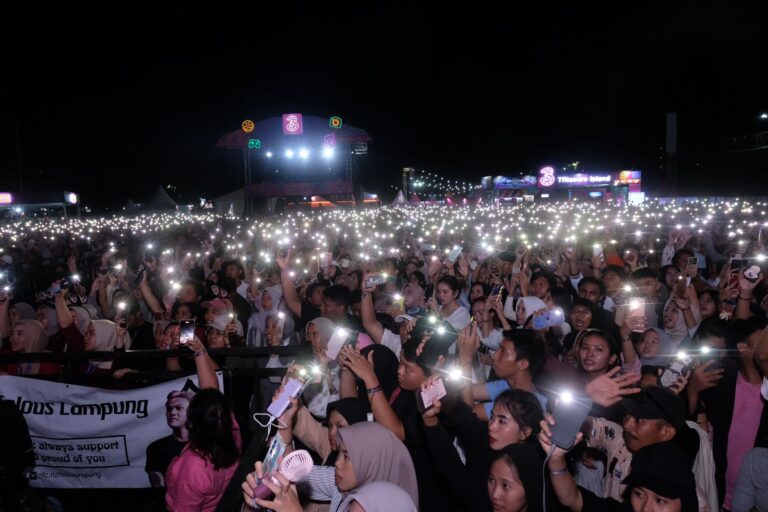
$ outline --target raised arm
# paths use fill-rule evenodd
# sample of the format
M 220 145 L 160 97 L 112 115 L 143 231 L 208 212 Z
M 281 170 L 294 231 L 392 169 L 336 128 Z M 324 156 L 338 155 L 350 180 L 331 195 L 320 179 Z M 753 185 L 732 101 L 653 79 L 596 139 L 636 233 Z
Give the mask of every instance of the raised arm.
M 217 376 L 216 375 L 216 365 L 208 354 L 206 349 L 202 342 L 195 336 L 188 344 L 189 348 L 194 352 L 194 357 L 200 389 L 213 389 L 220 390 Z
M 372 290 L 365 288 L 362 293 L 361 310 L 361 317 L 363 325 L 368 334 L 375 343 L 380 344 L 384 334 L 384 328 L 380 322 L 376 319 L 373 303 Z M 366 282 L 367 273 L 363 275 L 362 285 Z
M 275 260 L 280 270 L 283 299 L 286 305 L 297 317 L 301 317 L 302 309 L 302 305 L 295 288 L 289 272 L 289 264 L 291 253 L 289 249 L 285 256 L 276 255 Z

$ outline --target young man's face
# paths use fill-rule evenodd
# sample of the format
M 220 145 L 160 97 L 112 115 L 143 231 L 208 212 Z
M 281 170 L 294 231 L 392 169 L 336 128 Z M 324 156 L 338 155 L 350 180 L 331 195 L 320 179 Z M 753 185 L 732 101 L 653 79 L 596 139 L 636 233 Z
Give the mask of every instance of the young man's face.
M 657 297 L 658 292 L 661 286 L 661 284 L 658 280 L 651 277 L 646 277 L 639 279 L 635 279 L 633 283 L 639 292 L 646 298 L 654 301 Z
M 529 292 L 530 294 L 543 300 L 548 292 L 550 287 L 549 282 L 545 277 L 538 277 L 531 283 Z
M 420 389 L 422 383 L 426 380 L 426 376 L 422 368 L 416 363 L 408 361 L 401 352 L 400 359 L 400 363 L 398 369 L 398 383 L 403 390 L 410 391 L 414 391 Z
M 228 265 L 225 270 L 225 277 L 232 279 L 236 282 L 240 282 L 240 273 L 239 269 L 237 265 Z
M 601 291 L 599 285 L 595 283 L 591 282 L 587 282 L 582 284 L 579 288 L 579 296 L 587 299 L 591 301 L 597 305 L 602 298 Z
M 647 446 L 671 440 L 674 436 L 676 431 L 671 425 L 663 420 L 657 419 L 639 419 L 629 414 L 625 414 L 623 422 L 623 438 L 627 447 L 630 452 L 634 453 Z
M 337 304 L 331 299 L 327 297 L 323 297 L 322 302 L 321 312 L 322 316 L 331 320 L 336 320 L 344 318 L 346 312 L 343 304 Z

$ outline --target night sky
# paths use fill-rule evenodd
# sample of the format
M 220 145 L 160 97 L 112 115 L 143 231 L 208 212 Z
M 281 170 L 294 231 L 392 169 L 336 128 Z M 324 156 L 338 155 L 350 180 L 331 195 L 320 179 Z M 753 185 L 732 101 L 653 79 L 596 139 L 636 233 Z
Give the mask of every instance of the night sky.
M 724 191 L 722 174 L 728 167 L 728 137 L 768 129 L 758 114 L 768 110 L 768 75 L 765 71 L 766 3 L 665 3 L 661 8 L 630 6 L 623 2 L 598 5 L 538 2 L 534 5 L 498 4 L 433 4 L 409 2 L 295 4 L 252 2 L 242 7 L 219 2 L 209 7 L 158 2 L 144 6 L 132 3 L 95 10 L 71 6 L 41 7 L 4 16 L 0 125 L 0 190 L 13 189 L 17 185 L 16 127 L 19 123 L 24 188 L 79 190 L 85 204 L 103 207 L 146 198 L 158 183 L 174 184 L 183 198 L 229 192 L 242 184 L 241 154 L 214 148 L 219 135 L 238 128 L 244 118 L 257 120 L 290 111 L 319 116 L 341 115 L 346 123 L 366 129 L 372 137 L 366 186 L 369 191 L 390 194 L 404 165 L 477 181 L 482 175 L 518 173 L 579 160 L 586 171 L 640 168 L 648 185 L 660 184 L 659 157 L 664 141 L 665 112 L 679 111 L 681 193 Z M 724 185 L 734 192 L 768 193 L 767 186 L 730 178 Z M 768 170 L 758 159 L 752 170 Z

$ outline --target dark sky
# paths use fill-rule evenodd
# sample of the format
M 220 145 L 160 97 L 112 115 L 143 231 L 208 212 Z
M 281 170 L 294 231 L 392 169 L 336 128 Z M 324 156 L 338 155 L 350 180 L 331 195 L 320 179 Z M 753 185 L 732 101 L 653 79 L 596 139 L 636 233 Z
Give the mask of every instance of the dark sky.
M 690 191 L 721 187 L 717 175 L 724 164 L 716 149 L 731 135 L 753 132 L 761 125 L 757 115 L 768 110 L 768 75 L 765 71 L 766 10 L 765 3 L 704 2 L 641 7 L 622 2 L 608 4 L 535 2 L 528 6 L 493 4 L 428 5 L 422 2 L 340 3 L 249 2 L 245 7 L 220 2 L 208 7 L 157 2 L 151 5 L 123 4 L 99 10 L 70 6 L 41 7 L 4 16 L 0 124 L 0 182 L 6 189 L 16 182 L 16 122 L 19 126 L 25 186 L 80 190 L 86 205 L 122 204 L 130 195 L 139 199 L 160 182 L 175 184 L 181 192 L 205 191 L 212 195 L 234 189 L 242 183 L 240 155 L 215 148 L 216 139 L 248 118 L 256 120 L 291 111 L 320 116 L 341 115 L 346 123 L 365 128 L 372 136 L 368 189 L 383 192 L 398 180 L 401 167 L 411 165 L 474 181 L 487 174 L 517 173 L 552 164 L 580 161 L 587 171 L 639 167 L 650 184 L 658 180 L 659 147 L 664 143 L 664 112 L 680 112 L 681 173 Z

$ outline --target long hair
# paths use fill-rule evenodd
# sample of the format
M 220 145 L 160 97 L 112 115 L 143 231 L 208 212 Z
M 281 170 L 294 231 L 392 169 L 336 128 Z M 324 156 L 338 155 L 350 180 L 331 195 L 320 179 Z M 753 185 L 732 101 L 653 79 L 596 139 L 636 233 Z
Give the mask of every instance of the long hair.
M 189 441 L 191 449 L 204 458 L 209 459 L 213 464 L 215 469 L 228 468 L 239 460 L 239 452 L 233 434 L 233 424 L 231 408 L 225 396 L 216 389 L 204 389 L 195 395 L 190 404 L 187 411 L 187 427 L 189 431 Z

